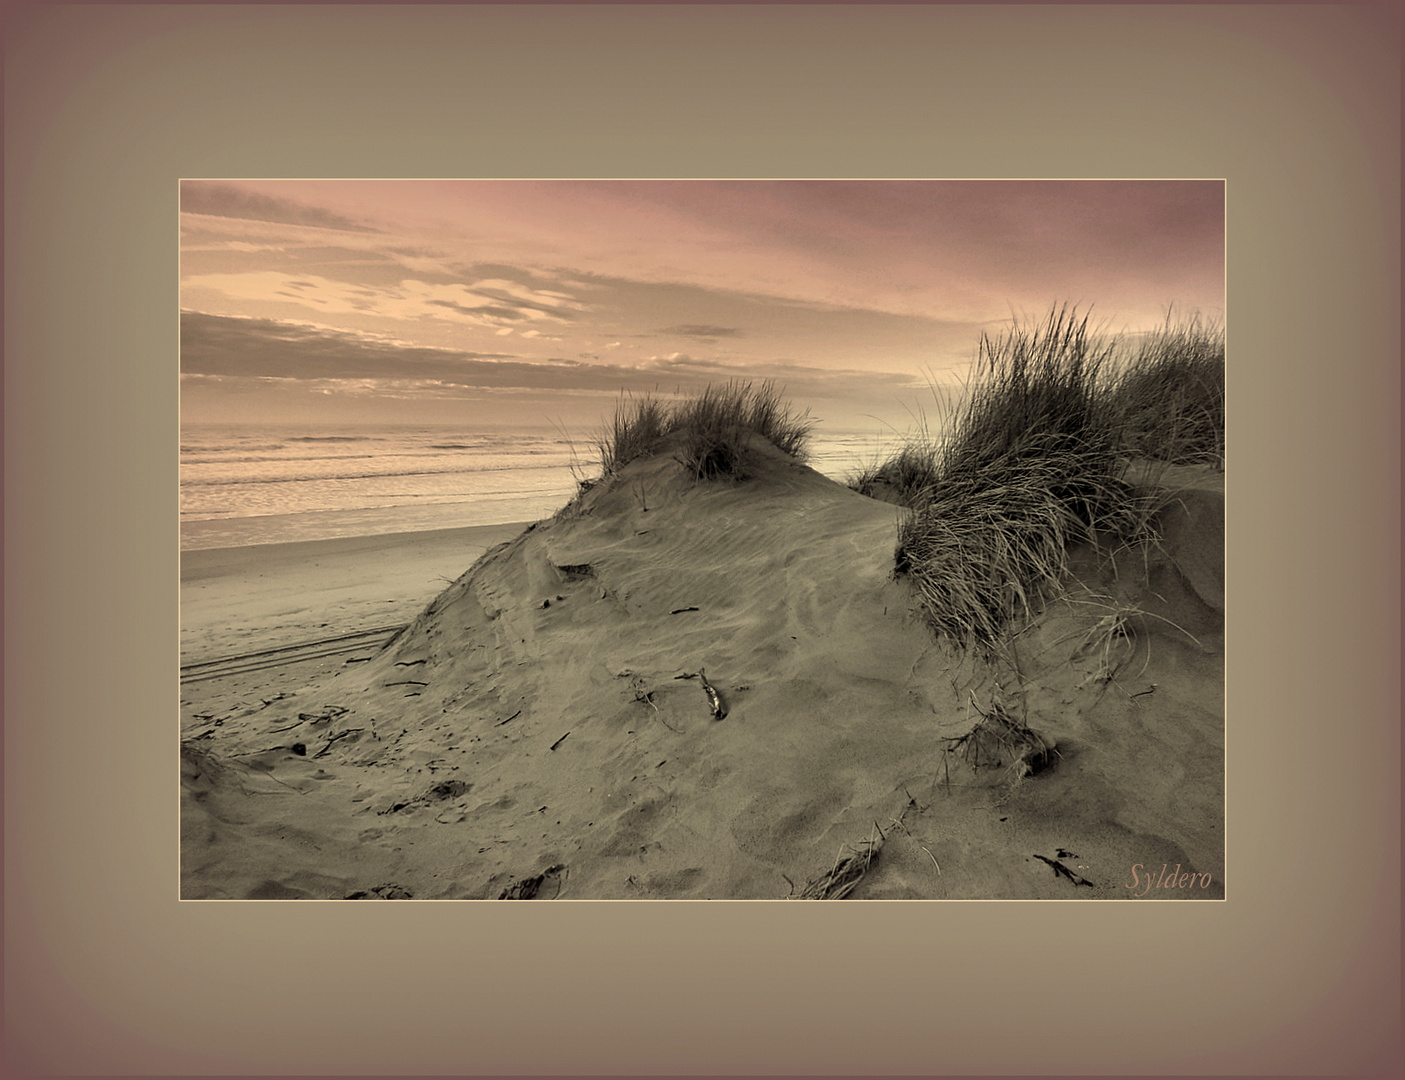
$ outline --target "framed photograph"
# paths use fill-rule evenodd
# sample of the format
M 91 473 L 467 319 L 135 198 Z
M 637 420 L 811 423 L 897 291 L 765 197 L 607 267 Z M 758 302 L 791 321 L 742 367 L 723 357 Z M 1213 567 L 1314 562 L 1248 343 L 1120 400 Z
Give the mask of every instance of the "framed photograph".
M 183 181 L 181 185 L 182 897 L 189 899 L 721 899 L 1224 899 L 1225 183 L 1221 180 L 449 180 Z
M 1399 11 L 1378 5 L 25 5 L 6 9 L 6 1068 L 18 1075 L 1090 1074 L 1119 1072 L 1392 1075 L 1399 1073 Z M 849 488 L 852 471 L 890 488 L 909 433 L 949 433 L 971 371 L 1083 325 L 1123 358 L 1161 326 L 1224 333 L 1224 634 L 1178 616 L 1214 574 L 1114 563 L 1116 583 L 1149 572 L 1138 624 L 1107 608 L 1013 638 L 1013 662 L 1044 680 L 1039 649 L 1085 651 L 1045 685 L 978 677 L 960 629 L 914 587 L 931 544 L 898 566 L 900 505 Z M 683 446 L 629 460 L 610 483 L 593 438 L 650 394 L 667 433 L 700 392 L 741 382 L 750 396 L 723 403 L 811 424 L 802 462 L 745 435 L 738 465 L 746 477 L 698 477 Z M 1050 205 L 1004 222 L 1025 247 L 965 252 L 946 277 L 914 240 L 998 235 L 986 212 L 947 226 L 843 193 L 935 182 L 1104 184 L 1077 229 Z M 480 224 L 367 192 L 410 182 L 494 184 L 503 195 L 576 181 L 616 194 L 574 209 L 499 203 Z M 509 433 L 507 476 L 523 472 L 526 403 L 559 486 L 498 486 L 460 466 L 484 455 L 488 419 Z M 617 180 L 671 185 L 690 198 L 752 184 L 702 215 L 656 198 L 633 205 L 647 244 L 624 235 Z M 435 422 L 442 440 L 363 443 L 355 474 L 346 426 Z M 227 449 L 189 437 L 252 418 L 287 426 L 291 439 Z M 1128 190 L 1175 183 L 1198 196 L 1132 226 Z M 833 210 L 754 198 L 760 184 L 839 194 Z M 607 336 L 605 289 L 658 288 Z M 1184 244 L 1191 217 L 1224 228 L 1217 261 Z M 442 641 L 483 643 L 499 671 L 448 659 Z M 629 808 L 608 814 L 590 760 L 608 764 Z M 224 505 L 191 482 L 235 465 Z M 317 640 L 326 654 L 267 666 L 268 654 Z M 1199 495 L 1186 503 L 1190 549 L 1207 534 Z M 1113 822 L 1080 847 L 1059 822 Z M 931 645 L 875 657 L 872 634 Z M 576 673 L 526 678 L 549 650 Z M 579 405 L 524 397 L 526 374 Z M 1209 716 L 1223 658 L 1222 748 Z M 243 660 L 203 681 L 182 665 Z M 945 313 L 916 359 L 923 311 Z M 475 812 L 492 818 L 483 842 L 463 843 Z M 237 684 L 244 704 L 193 704 Z M 924 757 L 879 769 L 922 736 Z M 1223 841 L 1208 838 L 1220 781 Z M 1207 903 L 1146 903 L 1196 889 Z M 943 688 L 947 653 L 968 657 Z M 658 552 L 688 552 L 665 576 Z M 1071 902 L 1120 890 L 1120 904 Z

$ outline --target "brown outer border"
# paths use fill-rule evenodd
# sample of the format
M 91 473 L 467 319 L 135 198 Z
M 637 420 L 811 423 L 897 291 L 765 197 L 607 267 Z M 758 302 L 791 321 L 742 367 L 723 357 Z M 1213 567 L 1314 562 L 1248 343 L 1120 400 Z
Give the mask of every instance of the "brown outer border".
M 7 16 L 6 1055 L 15 1073 L 224 1073 L 1055 1072 L 1382 1073 L 1399 1064 L 1398 693 L 1399 29 L 1394 7 L 591 7 L 113 7 L 12 8 Z M 1231 335 L 1230 704 L 1232 901 L 1211 905 L 564 905 L 176 904 L 169 726 L 176 647 L 174 196 L 179 175 L 1222 176 L 1229 178 Z

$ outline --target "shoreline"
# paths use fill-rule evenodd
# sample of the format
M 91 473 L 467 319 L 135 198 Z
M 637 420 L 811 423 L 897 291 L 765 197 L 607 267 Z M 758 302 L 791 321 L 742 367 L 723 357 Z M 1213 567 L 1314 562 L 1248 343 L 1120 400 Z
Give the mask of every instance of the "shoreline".
M 519 535 L 531 522 L 522 522 L 325 539 L 188 550 L 180 552 L 180 640 L 182 664 L 293 644 L 326 636 L 410 621 L 444 588 L 471 567 L 486 551 Z

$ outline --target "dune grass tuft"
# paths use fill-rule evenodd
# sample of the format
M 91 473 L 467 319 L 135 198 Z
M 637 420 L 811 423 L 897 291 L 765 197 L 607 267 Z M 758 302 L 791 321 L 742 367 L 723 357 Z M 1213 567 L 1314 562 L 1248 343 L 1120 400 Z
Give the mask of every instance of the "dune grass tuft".
M 1165 325 L 1143 341 L 1132 361 L 1117 373 L 1108 393 L 1108 409 L 1115 419 L 1124 451 L 1177 465 L 1201 465 L 1223 470 L 1225 462 L 1225 334 L 1220 324 L 1204 321 L 1197 315 L 1177 325 L 1168 317 Z
M 616 407 L 613 417 L 595 440 L 603 476 L 610 476 L 634 459 L 658 452 L 666 441 L 677 435 L 677 457 L 698 479 L 743 478 L 746 443 L 754 435 L 768 440 L 783 452 L 799 459 L 804 457 L 813 424 L 807 413 L 797 413 L 772 382 L 754 383 L 731 381 L 724 384 L 710 384 L 699 393 L 671 403 L 649 396 L 623 398 Z
M 938 459 L 937 445 L 929 438 L 914 435 L 906 440 L 898 450 L 886 459 L 860 469 L 846 481 L 848 487 L 864 495 L 910 506 L 923 497 L 925 491 L 936 483 Z
M 972 472 L 998 463 L 1069 452 L 1085 455 L 1110 451 L 1111 426 L 1099 400 L 1104 378 L 1117 344 L 1091 330 L 1085 317 L 1065 307 L 1053 310 L 1041 324 L 1013 323 L 1005 332 L 993 338 L 983 334 L 970 385 L 951 422 L 951 433 L 942 451 L 943 473 Z
M 612 417 L 597 435 L 594 441 L 603 475 L 611 475 L 628 462 L 653 452 L 663 441 L 669 414 L 668 405 L 651 395 L 646 394 L 641 396 L 625 395 L 617 403 Z
M 1090 329 L 1087 317 L 1062 306 L 1034 325 L 1016 323 L 1002 335 L 983 337 L 973 375 L 944 440 L 930 444 L 933 479 L 913 488 L 899 532 L 894 569 L 909 578 L 932 630 L 965 646 L 997 648 L 1013 619 L 1031 616 L 1041 596 L 1059 588 L 1068 576 L 1068 551 L 1078 544 L 1128 543 L 1154 539 L 1154 520 L 1166 496 L 1149 487 L 1135 487 L 1124 479 L 1131 456 L 1175 454 L 1178 461 L 1223 460 L 1223 344 L 1217 328 L 1194 321 L 1151 335 L 1129 363 L 1120 365 L 1122 344 Z

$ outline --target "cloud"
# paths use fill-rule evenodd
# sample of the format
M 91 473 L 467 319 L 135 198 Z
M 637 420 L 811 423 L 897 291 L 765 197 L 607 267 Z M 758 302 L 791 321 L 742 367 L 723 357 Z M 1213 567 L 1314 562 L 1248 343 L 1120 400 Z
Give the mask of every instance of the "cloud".
M 529 315 L 516 310 L 493 305 L 486 305 L 471 307 L 455 301 L 431 299 L 425 302 L 431 305 L 446 308 L 453 312 L 469 317 L 469 321 L 486 322 L 497 320 L 517 321 L 527 319 Z
M 471 283 L 435 283 L 409 278 L 392 285 L 360 285 L 309 274 L 296 275 L 272 270 L 259 272 L 198 274 L 186 277 L 181 285 L 189 290 L 208 289 L 241 300 L 294 302 L 326 314 L 359 314 L 411 321 L 427 318 L 493 328 L 511 327 L 521 322 L 567 323 L 588 307 L 565 293 L 534 289 L 503 279 L 488 279 Z
M 741 329 L 736 328 L 698 324 L 682 324 L 660 330 L 658 333 L 679 335 L 707 339 L 711 339 L 723 337 L 742 337 Z
M 651 358 L 637 365 L 592 363 L 558 357 L 537 361 L 506 353 L 483 353 L 418 346 L 383 336 L 268 319 L 223 316 L 185 310 L 181 316 L 181 372 L 187 378 L 282 379 L 309 386 L 321 380 L 336 380 L 343 389 L 354 384 L 358 393 L 373 394 L 379 386 L 399 395 L 410 385 L 427 394 L 437 384 L 445 395 L 466 389 L 614 393 L 656 386 L 662 391 L 692 392 L 716 381 L 772 379 L 796 396 L 839 398 L 912 387 L 912 377 L 895 373 L 820 369 L 793 361 L 730 365 L 677 353 Z
M 358 232 L 375 232 L 379 231 L 323 208 L 247 191 L 231 185 L 198 181 L 184 181 L 180 190 L 180 208 L 182 212 Z
M 798 396 L 833 398 L 870 395 L 875 391 L 910 390 L 923 384 L 906 373 L 821 368 L 791 360 L 732 362 L 697 358 L 685 353 L 676 353 L 647 358 L 633 368 L 642 376 L 662 376 L 677 380 L 678 387 L 685 392 L 712 383 L 734 380 L 745 382 L 773 381 L 786 392 Z
M 256 244 L 243 241 L 232 240 L 225 242 L 224 247 L 228 250 L 232 250 L 247 253 L 254 253 L 270 251 L 279 252 L 286 250 L 283 245 L 261 244 Z
M 549 290 L 536 290 L 508 279 L 486 279 L 475 282 L 470 288 L 474 295 L 507 304 L 522 310 L 537 312 L 541 315 L 559 321 L 564 321 L 566 311 L 588 311 L 587 306 L 566 293 Z
M 447 276 L 456 276 L 461 268 L 454 258 L 448 255 L 425 250 L 388 247 L 381 250 L 384 254 L 398 264 L 417 274 Z
M 415 346 L 382 336 L 266 319 L 219 316 L 185 310 L 181 315 L 181 369 L 184 374 L 315 379 L 319 378 L 376 379 L 452 377 L 480 371 L 504 371 L 493 365 L 518 359 L 515 354 L 470 352 Z

